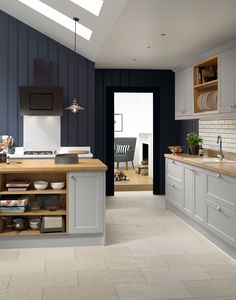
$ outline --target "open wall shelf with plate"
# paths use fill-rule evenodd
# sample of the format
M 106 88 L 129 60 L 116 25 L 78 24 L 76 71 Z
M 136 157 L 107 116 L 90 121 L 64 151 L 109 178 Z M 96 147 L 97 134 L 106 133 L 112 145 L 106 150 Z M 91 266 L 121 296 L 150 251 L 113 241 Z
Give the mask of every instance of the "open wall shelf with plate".
M 219 57 L 215 56 L 198 64 L 194 65 L 194 81 L 193 85 L 194 93 L 194 114 L 203 114 L 216 113 L 218 110 L 218 58 Z

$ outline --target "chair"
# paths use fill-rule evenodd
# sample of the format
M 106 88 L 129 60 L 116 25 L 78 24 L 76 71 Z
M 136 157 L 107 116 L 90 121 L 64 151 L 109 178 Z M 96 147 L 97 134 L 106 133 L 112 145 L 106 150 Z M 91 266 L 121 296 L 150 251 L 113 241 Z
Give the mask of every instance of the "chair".
M 114 141 L 114 162 L 118 163 L 117 164 L 117 170 L 119 167 L 119 163 L 121 162 L 125 162 L 126 164 L 126 170 L 128 170 L 128 162 L 131 161 L 132 163 L 133 169 L 134 167 L 134 166 L 133 162 L 135 150 L 136 142 L 136 138 L 130 137 L 122 137 L 120 138 L 115 138 Z

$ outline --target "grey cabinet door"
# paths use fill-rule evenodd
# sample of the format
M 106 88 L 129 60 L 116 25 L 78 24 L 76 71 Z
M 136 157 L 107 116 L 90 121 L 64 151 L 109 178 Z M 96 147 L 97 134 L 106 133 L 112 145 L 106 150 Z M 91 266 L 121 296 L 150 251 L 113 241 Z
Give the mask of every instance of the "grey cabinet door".
M 196 168 L 191 166 L 192 167 L 185 167 L 184 194 L 184 208 L 185 212 L 199 222 L 203 222 L 204 220 L 205 199 L 206 197 L 206 177 L 205 173 L 200 171 Z
M 234 71 L 234 49 L 230 49 L 222 53 L 219 57 L 219 81 L 220 111 L 221 113 L 225 113 L 232 112 L 236 111 L 235 108 L 234 88 L 235 84 Z
M 99 171 L 93 172 L 87 171 L 89 172 L 70 172 L 69 175 L 69 233 L 102 233 L 104 230 L 105 190 L 105 177 L 104 172 Z

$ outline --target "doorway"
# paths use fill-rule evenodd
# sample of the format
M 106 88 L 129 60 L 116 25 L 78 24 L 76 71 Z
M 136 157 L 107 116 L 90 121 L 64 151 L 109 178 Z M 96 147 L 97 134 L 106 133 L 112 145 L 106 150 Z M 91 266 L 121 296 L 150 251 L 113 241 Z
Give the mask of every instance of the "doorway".
M 131 92 L 114 92 L 114 159 L 115 163 L 114 168 L 114 184 L 115 191 L 148 191 L 153 190 L 153 93 Z
M 107 87 L 106 92 L 106 118 L 105 123 L 106 133 L 105 131 L 106 138 L 105 151 L 106 163 L 108 167 L 106 179 L 106 195 L 114 195 L 114 111 L 114 101 L 115 93 L 153 93 L 153 194 L 159 195 L 163 185 L 162 178 L 161 176 L 162 172 L 159 167 L 161 158 L 160 137 L 159 123 L 160 119 L 159 110 L 160 112 L 160 97 L 159 88 L 153 87 L 130 87 L 126 88 L 116 87 Z

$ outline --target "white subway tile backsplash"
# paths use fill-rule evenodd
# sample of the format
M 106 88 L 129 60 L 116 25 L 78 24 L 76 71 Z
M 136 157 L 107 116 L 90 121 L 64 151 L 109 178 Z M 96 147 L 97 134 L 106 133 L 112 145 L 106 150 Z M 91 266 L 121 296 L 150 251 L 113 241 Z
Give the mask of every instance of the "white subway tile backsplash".
M 199 121 L 199 134 L 203 139 L 203 147 L 206 148 L 214 150 L 218 150 L 219 146 L 217 143 L 217 136 L 220 135 L 222 136 L 223 144 L 223 148 L 225 151 L 232 152 L 236 153 L 236 119 L 233 119 L 229 120 L 213 120 L 209 121 L 207 120 Z

